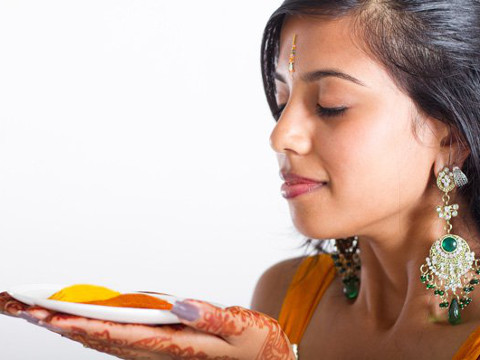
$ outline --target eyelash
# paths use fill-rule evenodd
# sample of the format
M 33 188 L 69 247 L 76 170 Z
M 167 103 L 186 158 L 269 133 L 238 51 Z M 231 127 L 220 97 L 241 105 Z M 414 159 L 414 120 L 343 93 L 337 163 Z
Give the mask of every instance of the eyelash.
M 339 116 L 343 114 L 347 109 L 346 107 L 340 108 L 325 108 L 319 105 L 317 105 L 317 109 L 316 111 L 319 116 L 332 117 Z M 287 104 L 279 105 L 279 109 L 275 115 L 275 119 L 278 120 L 286 105 Z

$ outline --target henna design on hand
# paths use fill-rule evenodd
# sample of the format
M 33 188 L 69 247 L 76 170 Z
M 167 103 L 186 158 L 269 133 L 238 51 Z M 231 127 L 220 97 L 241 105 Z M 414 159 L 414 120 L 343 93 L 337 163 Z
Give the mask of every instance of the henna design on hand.
M 86 347 L 110 354 L 126 360 L 132 359 L 141 360 L 235 360 L 244 359 L 267 360 L 288 360 L 293 358 L 288 339 L 276 320 L 266 315 L 238 306 L 234 306 L 223 309 L 213 306 L 205 306 L 205 302 L 189 299 L 188 301 L 201 303 L 203 311 L 201 319 L 197 320 L 194 327 L 183 324 L 161 325 L 121 324 L 111 321 L 86 319 L 90 321 L 101 321 L 107 328 L 100 327 L 100 331 L 88 332 L 80 326 L 68 326 L 68 322 L 60 329 L 50 328 L 50 330 L 60 333 L 62 336 L 81 343 Z M 253 339 L 257 339 L 265 334 L 257 354 L 252 356 L 243 355 L 241 358 L 229 356 L 212 356 L 190 345 L 184 344 L 176 334 L 188 336 L 190 332 L 194 337 L 200 334 L 207 336 L 215 336 L 223 341 L 227 339 L 231 341 L 238 337 L 238 344 L 240 348 L 249 350 L 249 342 Z M 156 330 L 151 332 L 156 335 L 142 338 L 130 339 L 126 336 L 112 337 L 109 327 L 118 326 L 148 326 Z M 19 316 L 22 311 L 38 308 L 29 306 L 14 299 L 6 292 L 1 292 L 0 297 L 0 313 L 12 316 Z M 50 325 L 57 326 L 58 321 L 74 319 L 85 319 L 78 316 L 61 313 L 52 313 L 48 311 L 39 317 L 44 321 L 46 328 Z M 252 337 L 245 337 L 246 332 L 252 330 Z
M 0 295 L 0 313 L 10 316 L 18 317 L 19 313 L 25 310 L 30 306 L 28 305 L 18 301 L 12 297 L 6 292 L 1 292 Z
M 62 336 L 74 341 L 81 343 L 86 348 L 90 348 L 101 352 L 110 354 L 118 357 L 122 359 L 131 360 L 153 360 L 159 358 L 153 357 L 153 354 L 149 353 L 142 352 L 138 350 L 133 350 L 128 348 L 124 348 L 110 344 L 87 337 L 82 334 L 75 332 L 70 333 L 63 333 Z
M 172 359 L 177 360 L 183 360 L 181 359 L 190 360 L 240 360 L 234 357 L 226 356 L 218 356 L 212 357 L 201 351 L 197 352 L 190 346 L 182 348 L 175 344 L 162 344 L 158 337 L 153 337 L 151 338 L 147 338 L 131 344 L 134 346 L 138 346 L 141 348 L 147 348 L 156 351 L 160 350 L 165 353 L 169 355 Z M 172 342 L 170 338 L 168 342 Z
M 81 327 L 72 325 L 68 326 L 63 326 L 66 330 L 60 331 L 63 336 L 81 343 L 86 347 L 94 349 L 120 357 L 124 359 L 148 359 L 201 360 L 238 360 L 240 359 L 228 356 L 210 356 L 202 351 L 197 351 L 191 346 L 174 344 L 174 334 L 180 331 L 184 332 L 196 332 L 196 330 L 190 328 L 183 324 L 152 326 L 140 324 L 125 324 L 124 326 L 136 326 L 143 327 L 147 326 L 153 329 L 163 327 L 164 334 L 148 337 L 138 340 L 119 339 L 111 336 L 110 330 L 106 329 L 99 331 L 88 332 Z M 51 324 L 58 327 L 59 322 L 71 319 L 80 318 L 76 316 L 62 313 L 56 313 L 45 319 L 46 325 Z M 121 324 L 105 320 L 92 320 L 98 321 L 107 326 L 122 326 Z
M 289 340 L 277 321 L 268 315 L 261 313 L 239 306 L 234 306 L 223 309 L 213 306 L 203 306 L 204 312 L 200 320 L 195 321 L 195 328 L 199 329 L 203 331 L 217 334 L 228 339 L 233 337 L 240 336 L 248 329 L 267 329 L 267 335 L 256 358 L 258 360 L 287 360 L 291 359 L 293 354 L 291 351 Z M 192 299 L 188 299 L 189 302 L 201 304 L 205 304 L 204 302 Z
M 267 336 L 257 357 L 257 360 L 268 360 L 266 359 L 275 360 L 287 360 L 291 358 L 290 350 L 289 341 L 280 326 L 275 324 L 269 328 Z
M 287 360 L 291 358 L 291 352 L 289 340 L 277 321 L 269 316 L 241 307 L 236 306 L 228 308 L 233 315 L 241 319 L 242 327 L 238 332 L 240 335 L 246 328 L 253 327 L 259 329 L 267 328 L 267 335 L 263 344 L 256 358 L 258 360 Z

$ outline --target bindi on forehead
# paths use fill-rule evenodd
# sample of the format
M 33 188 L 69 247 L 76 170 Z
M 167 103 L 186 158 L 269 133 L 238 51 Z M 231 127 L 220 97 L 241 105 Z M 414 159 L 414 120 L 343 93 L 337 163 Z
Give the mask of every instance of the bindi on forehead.
M 296 39 L 297 35 L 295 34 L 294 34 L 292 42 L 292 45 L 290 53 L 288 69 L 292 77 L 293 77 L 293 73 L 295 72 L 295 66 L 296 48 Z
M 277 70 L 283 69 L 285 77 L 294 73 L 298 73 L 300 69 L 305 70 L 317 67 L 335 68 L 342 67 L 346 70 L 351 64 L 355 59 L 359 59 L 359 51 L 350 39 L 352 34 L 349 19 L 320 19 L 313 17 L 309 17 L 289 16 L 284 22 L 281 32 L 278 44 L 277 65 Z M 323 64 L 319 64 L 318 58 L 321 58 Z

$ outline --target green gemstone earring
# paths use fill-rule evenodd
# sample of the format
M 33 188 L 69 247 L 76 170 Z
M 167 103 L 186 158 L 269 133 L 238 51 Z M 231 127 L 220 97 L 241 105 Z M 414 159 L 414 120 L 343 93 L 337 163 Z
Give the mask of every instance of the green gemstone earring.
M 420 281 L 425 284 L 427 289 L 432 289 L 435 295 L 441 297 L 439 307 L 448 309 L 448 319 L 451 324 L 458 324 L 461 320 L 460 310 L 465 308 L 472 301 L 470 294 L 479 283 L 480 266 L 479 259 L 475 259 L 475 254 L 470 249 L 467 242 L 459 236 L 451 233 L 452 227 L 450 220 L 458 215 L 459 204 L 449 204 L 450 198 L 448 193 L 456 187 L 460 187 L 466 184 L 468 180 L 464 173 L 456 166 L 452 172 L 447 166 L 437 176 L 437 187 L 444 192 L 442 198 L 443 206 L 437 206 L 436 211 L 439 217 L 446 221 L 445 229 L 447 233 L 436 240 L 431 247 L 425 263 L 421 265 L 420 270 L 421 274 Z M 471 269 L 476 273 L 471 279 L 467 279 L 467 275 Z
M 344 295 L 349 299 L 355 299 L 358 295 L 360 283 L 360 280 L 357 274 L 361 267 L 359 254 L 360 250 L 358 246 L 358 236 L 341 239 L 335 239 L 334 250 L 330 255 L 334 262 L 337 272 L 341 275 L 344 288 L 343 289 Z

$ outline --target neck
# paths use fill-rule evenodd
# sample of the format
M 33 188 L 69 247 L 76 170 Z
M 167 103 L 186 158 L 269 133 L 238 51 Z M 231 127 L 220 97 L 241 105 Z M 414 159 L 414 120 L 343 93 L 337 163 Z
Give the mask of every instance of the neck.
M 446 233 L 444 228 L 446 221 L 439 218 L 435 211 L 435 207 L 440 204 L 437 197 L 431 201 L 423 201 L 414 213 L 398 215 L 393 219 L 385 221 L 381 227 L 377 226 L 375 231 L 359 236 L 360 257 L 361 261 L 360 282 L 360 290 L 357 298 L 352 306 L 363 313 L 378 329 L 386 329 L 393 328 L 399 321 L 407 316 L 410 321 L 429 322 L 445 321 L 448 317 L 448 310 L 438 308 L 439 298 L 433 295 L 433 290 L 427 290 L 425 286 L 420 280 L 420 268 L 429 254 L 430 248 L 434 241 Z M 458 216 L 449 221 L 454 225 L 450 233 L 458 235 L 467 241 L 471 250 L 476 252 L 476 257 L 480 256 L 479 247 L 480 242 L 477 230 L 473 220 L 468 214 L 467 203 L 454 200 L 450 203 L 458 203 L 460 207 Z

